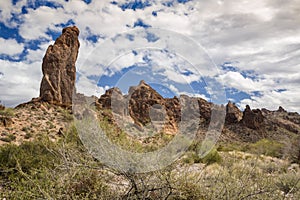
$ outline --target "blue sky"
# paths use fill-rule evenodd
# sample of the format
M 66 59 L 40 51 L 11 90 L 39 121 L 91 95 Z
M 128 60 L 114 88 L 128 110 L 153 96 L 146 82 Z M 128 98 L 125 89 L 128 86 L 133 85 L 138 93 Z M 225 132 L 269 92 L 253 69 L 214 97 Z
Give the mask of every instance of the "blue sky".
M 75 24 L 80 30 L 80 41 L 81 45 L 77 65 L 77 90 L 83 94 L 100 96 L 108 87 L 119 86 L 125 93 L 129 86 L 144 79 L 166 97 L 183 94 L 201 97 L 213 102 L 222 103 L 230 100 L 236 102 L 241 109 L 247 104 L 254 108 L 276 109 L 281 105 L 291 111 L 300 112 L 300 37 L 299 14 L 300 4 L 295 0 L 288 0 L 283 3 L 279 0 L 255 0 L 251 1 L 241 0 L 209 0 L 205 1 L 189 0 L 123 0 L 119 1 L 101 0 L 40 0 L 8 0 L 0 2 L 0 99 L 6 106 L 14 106 L 38 96 L 40 83 L 42 77 L 41 66 L 42 59 L 47 48 L 60 34 L 63 27 Z M 218 95 L 223 93 L 227 96 Z

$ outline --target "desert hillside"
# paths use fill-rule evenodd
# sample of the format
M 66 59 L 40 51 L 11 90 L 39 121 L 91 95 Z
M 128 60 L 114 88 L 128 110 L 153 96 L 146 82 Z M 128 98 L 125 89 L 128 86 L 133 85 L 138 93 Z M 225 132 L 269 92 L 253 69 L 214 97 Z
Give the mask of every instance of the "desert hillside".
M 13 108 L 0 107 L 0 199 L 278 199 L 300 199 L 300 113 L 286 111 L 283 105 L 278 105 L 278 110 L 272 111 L 265 109 L 251 109 L 249 105 L 241 111 L 232 101 L 224 105 L 216 105 L 203 99 L 184 95 L 166 99 L 142 79 L 137 86 L 130 87 L 127 94 L 123 94 L 119 88 L 111 88 L 99 97 L 88 97 L 76 93 L 75 83 L 76 77 L 76 62 L 80 45 L 78 40 L 79 30 L 76 26 L 65 28 L 54 44 L 49 46 L 44 56 L 42 68 L 43 76 L 40 87 L 40 96 Z M 78 122 L 82 120 L 92 115 L 96 120 L 96 126 L 103 130 L 110 142 L 118 146 L 125 151 L 146 155 L 150 152 L 160 151 L 175 139 L 185 125 L 192 121 L 196 123 L 196 129 L 188 127 L 195 132 L 195 138 L 179 157 L 163 168 L 151 171 L 139 172 L 132 166 L 126 170 L 117 167 L 113 167 L 94 156 L 86 145 L 82 131 L 78 129 Z M 224 121 L 217 127 L 221 127 L 221 134 L 217 142 L 206 155 L 202 156 L 199 153 L 206 134 L 213 123 L 214 112 L 224 114 Z M 118 159 L 111 156 L 111 160 Z

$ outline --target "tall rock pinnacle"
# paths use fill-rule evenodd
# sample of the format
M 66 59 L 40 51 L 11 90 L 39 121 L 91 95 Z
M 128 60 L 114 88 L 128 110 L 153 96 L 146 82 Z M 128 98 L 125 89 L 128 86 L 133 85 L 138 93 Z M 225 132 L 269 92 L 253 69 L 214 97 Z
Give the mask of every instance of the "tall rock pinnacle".
M 78 40 L 79 30 L 76 26 L 64 28 L 61 35 L 57 38 L 54 44 L 49 46 L 43 59 L 42 69 L 43 75 L 40 88 L 40 99 L 47 102 L 52 103 L 63 104 L 68 105 L 72 103 L 72 95 L 75 89 L 76 70 L 75 65 L 77 58 L 80 44 Z

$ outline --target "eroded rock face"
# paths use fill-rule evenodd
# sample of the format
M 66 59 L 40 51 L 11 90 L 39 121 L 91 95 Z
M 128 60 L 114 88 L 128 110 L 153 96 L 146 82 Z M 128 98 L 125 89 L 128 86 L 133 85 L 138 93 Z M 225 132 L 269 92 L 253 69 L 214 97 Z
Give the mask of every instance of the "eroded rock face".
M 158 126 L 163 126 L 164 132 L 171 133 L 175 133 L 177 130 L 177 123 L 179 122 L 181 113 L 180 102 L 177 97 L 165 99 L 151 87 L 142 80 L 138 86 L 130 87 L 128 95 L 122 95 L 121 91 L 117 88 L 112 88 L 108 90 L 102 95 L 98 101 L 100 108 L 105 109 L 111 109 L 113 113 L 122 116 L 127 116 L 131 118 L 136 126 L 140 128 L 149 125 L 150 123 L 154 123 Z
M 129 105 L 129 111 L 130 115 L 138 125 L 145 125 L 150 122 L 151 122 L 150 115 L 150 110 L 152 106 L 155 110 L 160 110 L 160 108 L 158 107 L 164 106 L 165 102 L 164 98 L 148 85 L 143 81 L 141 81 L 139 85 L 136 87 L 131 87 L 129 91 L 129 98 L 130 96 Z
M 70 105 L 72 102 L 72 95 L 75 90 L 75 86 L 76 72 L 75 64 L 77 59 L 79 47 L 80 45 L 78 40 L 79 30 L 76 26 L 64 28 L 61 35 L 57 39 L 54 44 L 49 46 L 44 57 L 42 66 L 43 76 L 40 88 L 40 100 L 52 103 L 67 105 Z
M 243 117 L 241 121 L 243 125 L 244 125 L 249 128 L 256 130 L 260 129 L 264 121 L 264 118 L 262 113 L 261 110 L 257 109 L 251 110 L 250 106 L 248 105 L 247 104 L 246 108 L 243 113 Z
M 227 105 L 226 106 L 226 116 L 225 120 L 226 124 L 232 124 L 237 123 L 242 119 L 243 113 L 239 110 L 235 104 L 229 101 Z

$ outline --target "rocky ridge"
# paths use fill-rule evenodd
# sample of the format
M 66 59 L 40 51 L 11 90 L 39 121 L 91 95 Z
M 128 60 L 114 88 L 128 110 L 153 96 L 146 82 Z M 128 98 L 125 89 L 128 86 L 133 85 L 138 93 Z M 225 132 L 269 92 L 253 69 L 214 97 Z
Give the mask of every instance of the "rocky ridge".
M 115 117 L 123 119 L 127 122 L 134 124 L 135 128 L 142 130 L 150 125 L 157 131 L 169 134 L 176 134 L 180 122 L 182 117 L 182 108 L 181 106 L 183 102 L 194 102 L 193 106 L 189 108 L 199 113 L 199 133 L 205 133 L 211 121 L 212 110 L 216 105 L 201 98 L 190 97 L 183 95 L 178 97 L 168 98 L 163 97 L 149 85 L 142 80 L 138 86 L 133 86 L 129 89 L 128 94 L 123 95 L 120 89 L 116 88 L 111 88 L 98 98 L 94 97 L 90 98 L 97 107 L 102 116 L 109 120 L 110 123 L 115 123 Z M 21 110 L 31 109 L 36 110 L 42 109 L 44 114 L 51 111 L 43 109 L 46 105 L 52 107 L 63 106 L 70 109 L 75 88 L 76 69 L 75 65 L 80 45 L 78 39 L 79 31 L 76 26 L 64 28 L 61 35 L 57 39 L 54 44 L 49 46 L 43 59 L 42 69 L 43 73 L 40 90 L 40 97 L 33 99 L 31 102 L 19 105 L 16 109 Z M 225 123 L 221 139 L 228 140 L 255 141 L 265 137 L 278 138 L 292 134 L 300 134 L 300 114 L 287 112 L 284 108 L 280 107 L 277 111 L 270 111 L 266 109 L 252 109 L 248 105 L 243 112 L 232 102 L 228 102 L 226 109 Z M 0 125 L 5 133 L 18 134 L 12 131 L 17 123 L 21 130 L 25 127 L 19 121 L 32 119 L 21 115 L 9 116 L 5 114 L 0 114 Z M 113 112 L 102 112 L 105 110 L 110 110 Z M 0 106 L 0 110 L 6 109 Z M 85 98 L 83 94 L 80 98 Z M 59 133 L 59 130 L 54 131 Z
M 159 94 L 149 85 L 142 80 L 139 85 L 130 88 L 127 95 L 123 95 L 119 88 L 113 88 L 108 90 L 97 100 L 98 110 L 110 110 L 114 113 L 124 116 L 125 115 L 133 120 L 136 126 L 142 128 L 153 122 L 158 121 L 163 122 L 163 132 L 169 134 L 175 134 L 178 129 L 178 124 L 181 119 L 181 104 L 180 99 L 184 98 L 188 98 L 198 102 L 198 107 L 193 109 L 199 109 L 199 132 L 204 133 L 207 129 L 211 119 L 212 111 L 214 104 L 201 98 L 192 98 L 182 95 L 180 97 L 168 98 L 164 98 Z M 282 132 L 291 132 L 298 135 L 300 131 L 300 115 L 297 113 L 290 113 L 286 111 L 281 107 L 276 111 L 270 111 L 266 109 L 252 109 L 247 105 L 244 111 L 241 111 L 233 102 L 228 102 L 226 109 L 225 124 L 222 137 L 224 140 L 228 140 L 255 141 L 265 137 L 278 138 L 283 136 Z M 114 117 L 111 113 L 110 115 L 105 116 L 109 118 L 112 123 L 114 122 Z

